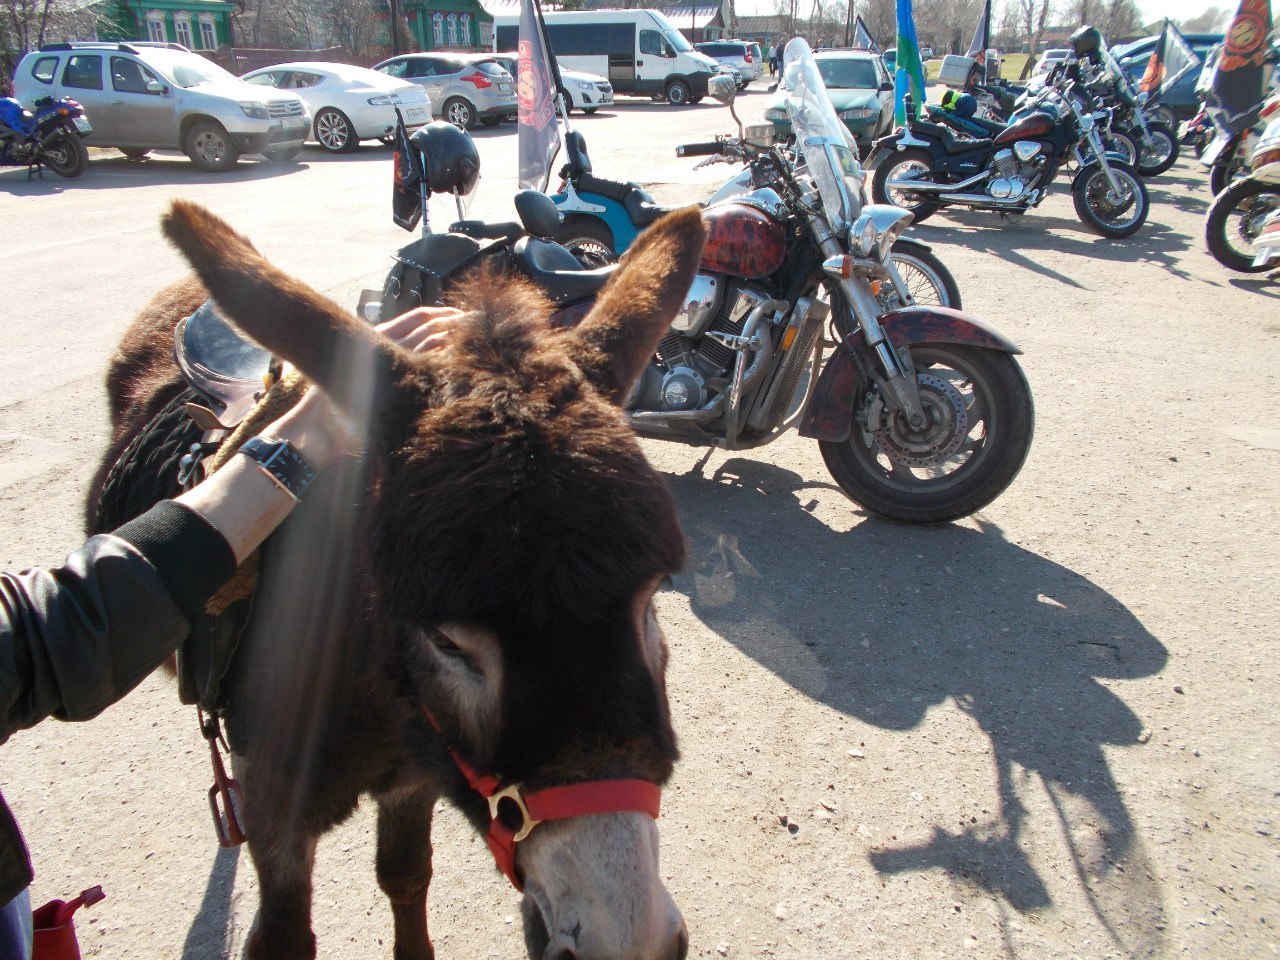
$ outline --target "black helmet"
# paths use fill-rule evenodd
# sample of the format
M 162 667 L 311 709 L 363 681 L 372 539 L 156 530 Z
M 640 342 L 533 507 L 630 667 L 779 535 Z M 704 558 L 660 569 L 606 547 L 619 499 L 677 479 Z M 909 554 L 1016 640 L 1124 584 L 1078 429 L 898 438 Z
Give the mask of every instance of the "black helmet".
M 478 152 L 470 135 L 453 124 L 442 121 L 435 121 L 421 127 L 410 136 L 410 143 L 421 157 L 427 186 L 432 193 L 451 193 L 455 190 L 467 195 L 474 188 L 480 172 L 480 162 Z
M 1079 59 L 1087 58 L 1093 60 L 1098 56 L 1097 52 L 1102 45 L 1102 37 L 1099 30 L 1091 26 L 1085 25 L 1070 36 L 1069 42 L 1075 56 Z

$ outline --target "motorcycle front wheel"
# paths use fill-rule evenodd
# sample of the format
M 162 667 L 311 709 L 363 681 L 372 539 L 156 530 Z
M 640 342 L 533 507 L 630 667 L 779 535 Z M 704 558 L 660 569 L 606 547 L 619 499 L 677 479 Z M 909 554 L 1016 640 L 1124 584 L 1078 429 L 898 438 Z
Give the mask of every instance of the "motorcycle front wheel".
M 1077 215 L 1084 224 L 1104 237 L 1123 238 L 1132 235 L 1145 223 L 1149 209 L 1148 193 L 1142 181 L 1131 168 L 1123 164 L 1113 162 L 1109 165 L 1121 188 L 1119 198 L 1113 198 L 1106 172 L 1096 164 L 1073 184 L 1073 199 Z
M 938 306 L 961 309 L 961 295 L 954 277 L 944 264 L 925 246 L 909 239 L 901 238 L 892 246 L 890 257 L 916 306 Z M 883 281 L 878 298 L 882 313 L 901 308 L 903 304 L 892 282 Z
M 66 178 L 77 178 L 86 171 L 88 164 L 88 153 L 83 141 L 79 136 L 68 131 L 63 131 L 40 149 L 40 162 L 59 176 Z
M 1280 186 L 1251 179 L 1235 181 L 1215 198 L 1206 219 L 1206 243 L 1209 251 L 1219 263 L 1230 269 L 1246 273 L 1263 272 L 1274 268 L 1266 265 L 1254 266 L 1255 249 L 1254 240 L 1267 216 L 1280 205 Z
M 1009 354 L 963 345 L 927 342 L 910 348 L 928 424 L 921 431 L 913 430 L 902 415 L 884 411 L 867 424 L 880 400 L 873 393 L 855 413 L 850 437 L 845 442 L 819 441 L 822 456 L 833 477 L 850 498 L 876 515 L 906 523 L 939 523 L 962 518 L 986 506 L 1008 487 L 1025 462 L 1033 436 L 1034 412 L 1030 388 L 1017 361 Z
M 1180 150 L 1178 139 L 1171 129 L 1163 124 L 1149 124 L 1150 146 L 1144 146 L 1138 172 L 1143 176 L 1157 176 L 1169 169 L 1178 158 Z

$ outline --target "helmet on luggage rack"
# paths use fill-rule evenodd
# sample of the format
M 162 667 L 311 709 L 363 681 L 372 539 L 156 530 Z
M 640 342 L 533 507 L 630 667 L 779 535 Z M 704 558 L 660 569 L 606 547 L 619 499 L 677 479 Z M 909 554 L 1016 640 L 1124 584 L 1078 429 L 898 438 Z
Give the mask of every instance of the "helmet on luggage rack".
M 477 149 L 470 135 L 453 124 L 442 121 L 435 121 L 421 127 L 408 138 L 411 146 L 421 157 L 421 170 L 428 189 L 433 193 L 459 193 L 466 195 L 473 190 L 479 177 L 480 163 Z
M 1097 64 L 1101 57 L 1100 50 L 1103 44 L 1102 35 L 1098 29 L 1085 24 L 1070 36 L 1069 43 L 1076 58 L 1088 60 Z

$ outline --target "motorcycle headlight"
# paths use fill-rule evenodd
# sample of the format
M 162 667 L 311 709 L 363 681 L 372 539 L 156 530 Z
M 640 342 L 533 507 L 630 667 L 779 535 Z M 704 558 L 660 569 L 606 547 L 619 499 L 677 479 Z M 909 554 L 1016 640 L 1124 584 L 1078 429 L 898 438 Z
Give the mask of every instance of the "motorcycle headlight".
M 269 113 L 266 104 L 259 102 L 243 101 L 238 104 L 243 113 L 249 118 L 254 119 L 269 119 Z
M 878 238 L 877 226 L 870 216 L 863 213 L 851 227 L 849 233 L 849 245 L 854 254 L 861 258 L 866 258 L 872 255 Z

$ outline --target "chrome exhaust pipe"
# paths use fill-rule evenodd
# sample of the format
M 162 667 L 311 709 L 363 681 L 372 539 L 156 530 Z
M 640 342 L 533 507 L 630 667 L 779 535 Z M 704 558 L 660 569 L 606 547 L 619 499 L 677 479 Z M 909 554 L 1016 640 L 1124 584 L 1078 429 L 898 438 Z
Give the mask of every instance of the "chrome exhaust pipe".
M 927 183 L 914 179 L 890 179 L 886 181 L 886 188 L 918 193 L 938 193 L 965 189 L 986 179 L 991 175 L 989 169 L 959 183 L 949 183 L 943 184 Z
M 939 200 L 947 202 L 968 205 L 976 209 L 1002 210 L 1026 206 L 1023 202 L 1024 198 L 1004 200 L 987 197 L 981 199 L 969 194 L 943 194 L 938 197 Z

